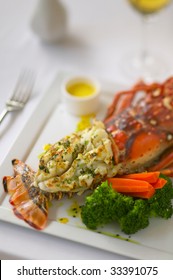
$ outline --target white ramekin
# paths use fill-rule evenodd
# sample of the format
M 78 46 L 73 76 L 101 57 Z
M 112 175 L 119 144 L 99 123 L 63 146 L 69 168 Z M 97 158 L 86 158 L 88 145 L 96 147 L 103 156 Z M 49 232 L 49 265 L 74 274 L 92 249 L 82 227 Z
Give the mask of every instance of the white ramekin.
M 62 90 L 63 98 L 66 108 L 70 113 L 77 116 L 81 116 L 90 114 L 95 113 L 98 111 L 100 103 L 100 86 L 99 82 L 95 79 L 90 77 L 84 76 L 72 76 L 63 80 L 61 90 Z M 94 86 L 95 90 L 92 95 L 84 97 L 77 97 L 72 95 L 68 92 L 67 87 L 72 84 L 81 83 L 81 82 L 88 83 Z

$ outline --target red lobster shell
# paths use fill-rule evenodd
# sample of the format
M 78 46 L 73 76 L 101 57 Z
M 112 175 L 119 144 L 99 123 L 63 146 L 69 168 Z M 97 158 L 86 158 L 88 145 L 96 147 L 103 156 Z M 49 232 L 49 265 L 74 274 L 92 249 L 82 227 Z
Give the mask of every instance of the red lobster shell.
M 111 134 L 113 141 L 114 156 L 116 164 L 122 163 L 120 173 L 124 174 L 125 173 L 140 172 L 146 170 L 151 171 L 158 170 L 160 171 L 167 168 L 164 173 L 170 176 L 173 174 L 173 170 L 171 168 L 173 161 L 173 148 L 172 150 L 173 142 L 173 78 L 171 77 L 162 84 L 156 83 L 148 85 L 141 82 L 134 86 L 130 91 L 126 91 L 116 94 L 112 103 L 108 109 L 107 115 L 104 121 L 107 131 Z

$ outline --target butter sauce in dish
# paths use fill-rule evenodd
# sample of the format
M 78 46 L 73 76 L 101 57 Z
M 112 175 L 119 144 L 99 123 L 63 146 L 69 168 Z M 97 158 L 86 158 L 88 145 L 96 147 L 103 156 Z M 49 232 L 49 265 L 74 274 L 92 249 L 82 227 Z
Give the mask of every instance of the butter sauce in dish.
M 91 84 L 86 82 L 79 82 L 77 83 L 72 84 L 68 86 L 67 87 L 67 91 L 73 96 L 79 97 L 83 97 L 90 96 L 94 94 L 96 89 L 95 89 L 94 85 Z
M 62 92 L 65 105 L 68 112 L 74 115 L 79 116 L 83 116 L 91 114 L 96 113 L 99 107 L 100 101 L 100 85 L 98 81 L 92 78 L 84 77 L 73 76 L 65 80 L 62 84 Z

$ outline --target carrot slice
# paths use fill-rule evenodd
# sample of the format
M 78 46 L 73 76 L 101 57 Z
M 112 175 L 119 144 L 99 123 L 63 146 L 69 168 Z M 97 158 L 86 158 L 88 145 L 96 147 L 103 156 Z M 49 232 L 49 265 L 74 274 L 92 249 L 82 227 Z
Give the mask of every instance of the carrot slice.
M 107 181 L 112 184 L 112 188 L 116 190 L 118 192 L 128 192 L 126 193 L 132 192 L 130 193 L 137 192 L 145 192 L 149 191 L 149 190 L 152 186 L 151 184 L 145 181 L 139 180 L 130 179 L 118 178 L 108 178 Z
M 135 197 L 138 198 L 148 199 L 152 197 L 155 193 L 155 188 L 153 187 L 148 190 L 149 191 L 143 192 L 138 192 L 130 193 L 132 192 L 126 193 L 122 193 L 122 194 Z
M 126 175 L 124 175 L 120 177 L 111 178 L 107 178 L 108 183 L 111 183 L 113 189 L 123 194 L 135 197 L 147 199 L 151 198 L 154 194 L 156 189 L 160 189 L 165 185 L 167 181 L 163 178 L 160 178 L 160 172 L 155 171 L 157 172 L 151 172 L 137 173 Z
M 155 184 L 153 184 L 153 187 L 156 189 L 160 189 L 168 182 L 163 178 L 159 178 Z
M 152 183 L 152 184 L 157 182 L 158 178 L 159 179 L 160 174 L 159 170 L 157 173 L 157 171 L 155 172 L 149 172 L 137 173 L 125 175 L 121 176 L 121 178 L 133 179 L 138 180 L 143 180 L 149 182 L 147 183 Z

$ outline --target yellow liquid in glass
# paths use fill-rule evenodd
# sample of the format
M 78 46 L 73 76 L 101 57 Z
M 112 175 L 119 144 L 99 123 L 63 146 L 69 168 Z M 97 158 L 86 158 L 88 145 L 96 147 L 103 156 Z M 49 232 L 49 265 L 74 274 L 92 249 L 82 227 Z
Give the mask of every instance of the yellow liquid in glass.
M 140 12 L 140 13 L 145 14 L 149 14 L 154 13 L 160 10 L 166 6 L 168 3 L 169 5 L 170 0 L 128 0 L 132 6 Z

